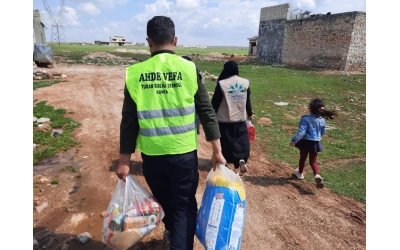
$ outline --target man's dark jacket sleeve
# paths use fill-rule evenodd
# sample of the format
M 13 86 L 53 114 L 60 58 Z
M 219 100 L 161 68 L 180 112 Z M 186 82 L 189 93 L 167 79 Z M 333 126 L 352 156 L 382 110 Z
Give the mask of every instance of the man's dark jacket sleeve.
M 195 96 L 195 105 L 196 111 L 204 130 L 206 139 L 207 141 L 211 141 L 217 139 L 221 137 L 218 122 L 216 117 L 216 113 L 213 108 L 211 104 L 207 90 L 205 85 L 202 80 L 202 76 L 200 71 L 196 67 L 197 75 L 198 90 Z
M 120 125 L 120 154 L 130 154 L 135 152 L 136 142 L 137 137 L 139 132 L 139 127 L 137 115 L 137 108 L 136 104 L 133 100 L 128 91 L 125 84 L 124 93 L 124 99 L 122 111 L 122 119 Z

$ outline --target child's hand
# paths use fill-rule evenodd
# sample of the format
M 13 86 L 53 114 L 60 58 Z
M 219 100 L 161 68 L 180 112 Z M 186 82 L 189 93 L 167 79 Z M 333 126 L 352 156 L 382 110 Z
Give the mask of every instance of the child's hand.
M 295 144 L 292 140 L 289 145 L 293 147 L 295 146 Z

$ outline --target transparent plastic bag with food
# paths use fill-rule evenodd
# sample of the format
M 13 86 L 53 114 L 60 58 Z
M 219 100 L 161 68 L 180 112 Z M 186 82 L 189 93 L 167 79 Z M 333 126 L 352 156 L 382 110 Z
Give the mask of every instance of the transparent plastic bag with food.
M 235 173 L 227 167 L 221 164 L 217 164 L 216 171 L 211 170 L 208 174 L 206 180 L 206 187 L 204 191 L 200 208 L 197 216 L 196 229 L 196 236 L 202 244 L 206 250 L 239 250 L 241 245 L 243 231 L 246 211 L 246 195 L 244 185 L 239 175 Z
M 152 194 L 135 179 L 131 175 L 127 175 L 125 183 L 123 180 L 119 180 L 108 207 L 106 215 L 103 222 L 102 236 L 102 240 L 106 245 L 114 250 L 125 250 L 131 247 L 156 228 L 164 217 L 164 211 L 159 203 Z

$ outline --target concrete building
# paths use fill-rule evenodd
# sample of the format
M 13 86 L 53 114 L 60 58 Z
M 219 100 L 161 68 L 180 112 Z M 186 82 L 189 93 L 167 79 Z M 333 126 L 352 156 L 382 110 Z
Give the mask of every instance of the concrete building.
M 104 41 L 96 40 L 95 39 L 94 44 L 99 45 L 110 45 L 110 42 L 108 41 Z
M 42 23 L 41 15 L 39 10 L 33 10 L 33 43 L 47 45 L 46 41 L 45 30 L 44 31 L 45 26 L 43 22 Z
M 299 68 L 313 68 L 334 70 L 365 71 L 366 67 L 366 13 L 358 11 L 334 14 L 329 13 L 325 14 L 309 15 L 310 13 L 295 15 L 297 19 L 292 19 L 294 16 L 290 10 L 290 3 L 262 8 L 260 14 L 259 34 L 256 40 L 256 48 L 257 61 L 261 63 L 274 64 L 282 64 Z M 253 53 L 255 47 L 249 44 L 249 54 Z
M 257 55 L 257 46 L 258 36 L 253 36 L 255 37 L 248 38 L 249 42 L 248 54 L 249 56 L 253 56 Z
M 125 37 L 121 36 L 111 36 L 110 39 L 110 45 L 113 46 L 125 46 Z

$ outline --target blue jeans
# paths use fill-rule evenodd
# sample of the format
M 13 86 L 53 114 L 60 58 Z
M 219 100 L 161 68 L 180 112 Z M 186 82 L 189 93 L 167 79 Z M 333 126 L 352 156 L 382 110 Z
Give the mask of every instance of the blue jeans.
M 193 249 L 195 231 L 196 227 L 197 209 L 197 202 L 195 196 L 198 185 L 199 176 L 198 169 L 198 161 L 197 150 L 188 153 L 177 155 L 149 156 L 142 153 L 143 165 L 142 163 L 144 177 L 151 190 L 152 193 L 162 206 L 165 214 L 163 221 L 165 228 L 169 231 L 171 236 L 170 249 L 177 250 L 189 250 Z

